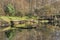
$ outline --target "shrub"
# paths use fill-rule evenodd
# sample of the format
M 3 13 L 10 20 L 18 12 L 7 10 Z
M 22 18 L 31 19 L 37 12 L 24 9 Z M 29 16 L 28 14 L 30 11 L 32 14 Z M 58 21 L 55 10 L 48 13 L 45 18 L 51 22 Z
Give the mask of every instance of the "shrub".
M 6 15 L 7 14 L 10 16 L 14 16 L 15 14 L 15 9 L 12 4 L 8 4 L 5 8 Z

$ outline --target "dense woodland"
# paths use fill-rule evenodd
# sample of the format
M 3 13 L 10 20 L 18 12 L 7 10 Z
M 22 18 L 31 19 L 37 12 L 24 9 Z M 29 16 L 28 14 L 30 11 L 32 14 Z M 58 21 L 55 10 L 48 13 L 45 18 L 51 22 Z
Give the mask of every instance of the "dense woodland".
M 13 9 L 13 11 L 15 11 L 15 14 L 14 15 L 16 15 L 16 16 L 19 15 L 20 16 L 20 15 L 28 15 L 30 13 L 31 15 L 37 15 L 37 16 L 39 15 L 40 16 L 40 15 L 51 15 L 51 14 L 59 14 L 60 9 L 59 8 L 60 6 L 59 4 L 60 4 L 60 2 L 56 0 L 44 0 L 42 1 L 42 0 L 16 0 L 16 1 L 15 0 L 10 0 L 8 1 L 8 0 L 0 0 L 0 13 L 1 15 L 6 15 L 10 13 L 6 13 L 7 10 L 8 10 L 6 7 L 9 7 Z M 10 5 L 8 6 L 8 5 Z M 11 4 L 11 5 L 10 4 Z M 12 7 L 11 7 L 12 6 Z M 13 7 L 13 8 L 12 7 Z M 12 11 L 12 10 L 11 10 Z M 20 15 L 19 15 L 20 14 Z
M 60 14 L 60 0 L 0 0 L 0 16 L 17 16 L 17 17 L 24 17 L 27 16 L 28 17 L 34 16 L 34 17 L 40 17 L 40 16 L 51 16 L 51 15 L 57 15 L 57 14 Z M 10 38 L 9 38 L 10 40 L 60 40 L 60 37 L 59 38 L 56 38 L 57 35 L 60 35 L 59 27 L 53 26 L 48 24 L 48 25 L 40 24 L 40 23 L 38 24 L 39 26 L 36 27 L 41 27 L 35 30 L 35 29 L 28 29 L 28 30 L 27 29 L 24 29 L 24 30 L 13 30 L 13 32 L 11 32 L 11 33 L 10 32 L 8 33 L 9 36 L 7 36 L 5 35 L 5 32 L 0 32 L 0 37 L 1 39 L 0 40 L 8 40 L 8 38 L 6 38 L 10 36 Z M 56 34 L 56 32 L 59 32 Z M 10 34 L 12 34 L 12 35 L 10 36 Z M 14 36 L 13 34 L 15 34 Z M 1 37 L 2 34 L 2 37 Z M 9 34 L 10 33 L 10 34 Z M 12 36 L 13 35 L 13 36 Z

